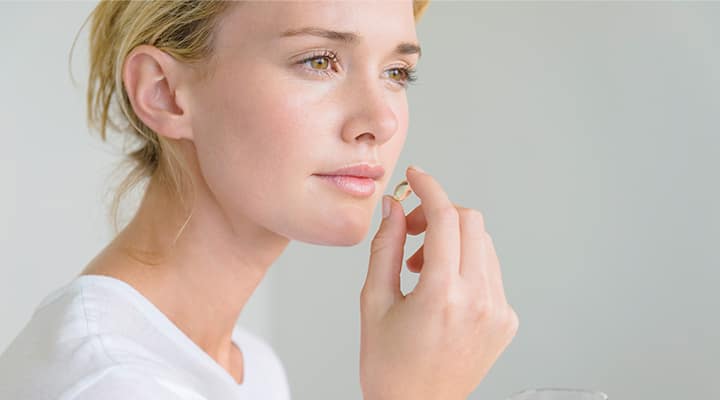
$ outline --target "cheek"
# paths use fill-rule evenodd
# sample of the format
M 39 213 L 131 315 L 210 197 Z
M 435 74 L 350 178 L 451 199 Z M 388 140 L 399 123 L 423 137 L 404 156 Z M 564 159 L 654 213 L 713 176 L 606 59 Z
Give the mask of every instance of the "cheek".
M 244 214 L 273 229 L 283 229 L 290 215 L 298 225 L 303 223 L 298 216 L 303 214 L 302 208 L 306 208 L 307 182 L 312 179 L 311 174 L 335 161 L 328 156 L 327 147 L 338 144 L 327 140 L 334 128 L 326 113 L 322 113 L 312 93 L 292 89 L 283 80 L 239 79 L 240 73 L 224 78 L 218 73 L 212 83 L 204 87 L 196 100 L 199 112 L 194 128 L 198 164 L 209 190 L 228 215 Z M 325 148 L 324 152 L 316 151 Z
M 310 175 L 345 162 L 354 155 L 340 136 L 344 116 L 341 101 L 331 99 L 328 94 L 296 80 L 242 79 L 241 76 L 258 76 L 258 73 L 236 73 L 224 75 L 216 74 L 214 82 L 203 87 L 202 94 L 195 99 L 200 112 L 194 129 L 199 168 L 210 192 L 233 224 L 241 224 L 244 217 L 290 239 L 319 244 L 352 245 L 365 238 L 377 202 L 384 192 L 404 143 L 407 127 L 407 103 L 397 104 L 398 130 L 393 137 L 378 148 L 379 161 L 386 168 L 386 175 L 378 185 L 375 195 L 366 199 L 350 198 L 327 187 L 326 183 Z

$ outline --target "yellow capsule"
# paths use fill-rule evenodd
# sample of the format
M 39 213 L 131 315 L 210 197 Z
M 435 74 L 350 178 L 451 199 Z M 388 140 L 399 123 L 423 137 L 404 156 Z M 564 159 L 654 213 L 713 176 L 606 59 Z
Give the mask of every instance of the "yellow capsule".
M 395 186 L 393 193 L 393 197 L 398 201 L 402 201 L 408 197 L 412 192 L 412 190 L 407 180 L 403 180 Z

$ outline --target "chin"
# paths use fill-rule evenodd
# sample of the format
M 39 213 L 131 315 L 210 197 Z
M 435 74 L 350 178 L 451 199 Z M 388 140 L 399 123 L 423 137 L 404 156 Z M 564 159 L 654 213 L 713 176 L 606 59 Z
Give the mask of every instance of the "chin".
M 312 244 L 328 246 L 354 246 L 362 242 L 367 236 L 369 228 L 369 224 L 353 225 L 344 224 L 346 225 L 334 225 L 322 227 L 318 230 L 314 230 L 303 235 L 296 236 L 294 240 Z

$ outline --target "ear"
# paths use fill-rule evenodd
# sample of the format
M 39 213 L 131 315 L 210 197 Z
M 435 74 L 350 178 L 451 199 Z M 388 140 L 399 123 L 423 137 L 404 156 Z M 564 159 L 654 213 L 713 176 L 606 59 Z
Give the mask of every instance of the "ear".
M 189 94 L 188 67 L 168 54 L 151 45 L 138 45 L 127 56 L 123 66 L 122 77 L 129 100 L 137 116 L 151 129 L 159 135 L 174 139 L 187 139 L 192 140 L 193 136 L 188 104 L 185 100 Z

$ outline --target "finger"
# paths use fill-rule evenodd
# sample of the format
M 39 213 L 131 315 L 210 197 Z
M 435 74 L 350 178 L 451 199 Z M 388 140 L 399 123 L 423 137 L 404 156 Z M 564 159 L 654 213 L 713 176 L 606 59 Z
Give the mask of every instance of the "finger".
M 428 285 L 432 287 L 437 285 L 446 286 L 451 279 L 459 275 L 460 245 L 460 237 L 459 218 L 456 209 L 439 183 L 430 175 L 412 168 L 408 168 L 406 175 L 409 183 L 415 193 L 421 201 L 423 213 L 427 221 L 424 243 L 424 258 L 423 271 L 419 279 L 418 286 Z
M 458 211 L 460 219 L 461 243 L 461 251 L 460 274 L 463 279 L 469 281 L 472 286 L 482 291 L 481 296 L 489 296 L 488 263 L 489 259 L 487 238 L 484 226 L 483 216 L 478 211 L 468 208 L 463 208 Z
M 406 215 L 407 234 L 413 235 L 417 235 L 425 231 L 426 227 L 426 221 L 421 204 L 409 213 Z
M 407 215 L 407 234 L 418 234 L 422 232 L 426 229 L 426 221 L 420 205 Z M 421 245 L 419 249 L 410 257 L 406 261 L 407 268 L 412 272 L 417 273 L 421 272 L 423 260 L 423 245 Z M 466 209 L 465 207 L 454 204 L 457 210 Z
M 371 243 L 370 259 L 365 283 L 361 292 L 362 305 L 373 309 L 367 312 L 377 315 L 383 315 L 386 310 L 403 296 L 400 287 L 400 274 L 402 266 L 403 254 L 406 236 L 404 212 L 400 203 L 389 196 L 391 210 L 390 215 L 382 220 L 379 228 Z
M 423 255 L 423 251 L 424 245 L 421 245 L 419 249 L 410 257 L 407 259 L 406 264 L 409 270 L 413 272 L 417 273 L 421 271 L 424 258 Z
M 427 224 L 424 214 L 422 210 L 422 204 L 413 209 L 406 217 L 407 221 L 407 234 L 413 235 L 417 235 L 425 231 Z M 458 209 L 465 208 L 454 203 L 452 204 Z
M 506 302 L 504 287 L 502 276 L 501 268 L 492 237 L 486 232 L 485 232 L 487 247 L 486 255 L 487 259 L 487 265 L 488 279 L 492 293 L 497 301 L 504 303 Z

